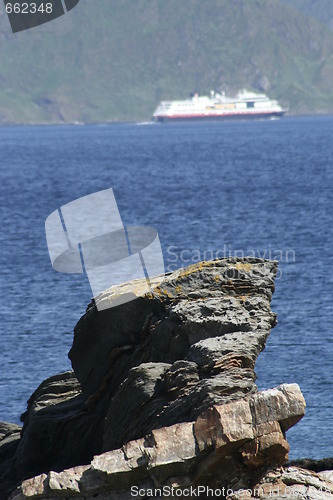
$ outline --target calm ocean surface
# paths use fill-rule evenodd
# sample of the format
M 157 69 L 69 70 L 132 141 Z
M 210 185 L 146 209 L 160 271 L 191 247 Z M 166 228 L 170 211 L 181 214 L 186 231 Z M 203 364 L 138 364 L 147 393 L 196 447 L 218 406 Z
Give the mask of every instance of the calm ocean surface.
M 292 458 L 333 456 L 333 353 L 332 336 L 333 314 L 333 234 L 332 223 L 333 201 L 333 117 L 298 117 L 272 121 L 197 124 L 128 124 L 101 126 L 18 127 L 0 128 L 0 152 L 1 228 L 0 277 L 2 296 L 0 334 L 0 420 L 18 422 L 30 395 L 40 382 L 47 377 L 70 368 L 67 353 L 71 345 L 73 326 L 84 312 L 91 295 L 87 278 L 57 273 L 51 267 L 45 239 L 44 224 L 46 217 L 61 205 L 80 197 L 109 187 L 113 187 L 124 225 L 153 225 L 159 232 L 167 270 L 191 263 L 199 258 L 245 254 L 280 259 L 280 272 L 272 307 L 277 312 L 279 324 L 272 332 L 265 351 L 260 355 L 256 368 L 259 388 L 269 388 L 284 382 L 298 382 L 307 401 L 307 416 L 288 433 Z

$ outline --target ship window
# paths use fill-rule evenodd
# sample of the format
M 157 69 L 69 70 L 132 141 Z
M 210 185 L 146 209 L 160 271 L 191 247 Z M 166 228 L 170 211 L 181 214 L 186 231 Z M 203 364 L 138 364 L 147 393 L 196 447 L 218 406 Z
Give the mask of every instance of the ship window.
M 247 108 L 254 108 L 254 103 L 252 100 L 251 102 L 247 102 Z

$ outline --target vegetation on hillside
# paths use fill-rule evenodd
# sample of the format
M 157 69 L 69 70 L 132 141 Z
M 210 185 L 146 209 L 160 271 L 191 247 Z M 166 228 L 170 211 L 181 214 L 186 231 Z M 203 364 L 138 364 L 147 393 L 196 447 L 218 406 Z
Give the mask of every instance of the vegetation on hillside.
M 333 31 L 333 4 L 332 0 L 280 0 L 284 3 L 293 7 L 297 10 L 304 14 L 314 18 L 322 22 L 328 26 Z
M 0 16 L 1 55 L 0 60 L 0 123 L 100 122 L 150 119 L 155 107 L 161 99 L 185 98 L 193 89 L 205 93 L 212 89 L 231 91 L 244 87 L 266 91 L 272 97 L 277 98 L 293 112 L 333 112 L 333 33 L 319 22 L 276 0 L 129 0 L 82 0 L 71 12 L 46 25 L 16 34 L 10 32 L 8 20 L 4 15 Z

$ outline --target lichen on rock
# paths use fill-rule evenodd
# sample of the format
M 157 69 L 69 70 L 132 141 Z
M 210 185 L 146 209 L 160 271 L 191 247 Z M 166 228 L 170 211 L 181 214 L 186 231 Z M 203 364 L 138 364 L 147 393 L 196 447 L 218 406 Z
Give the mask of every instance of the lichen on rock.
M 130 498 L 130 487 L 135 484 L 147 488 L 173 484 L 178 486 L 202 484 L 231 487 L 237 496 L 237 489 L 248 487 L 264 476 L 264 472 L 287 463 L 289 447 L 284 433 L 304 415 L 305 403 L 297 384 L 284 385 L 258 394 L 254 369 L 257 357 L 264 348 L 271 329 L 277 322 L 270 306 L 278 263 L 254 258 L 242 259 L 230 258 L 196 264 L 166 275 L 164 281 L 147 294 L 112 308 L 96 307 L 102 302 L 106 305 L 114 296 L 127 291 L 126 285 L 104 292 L 93 300 L 74 329 L 74 342 L 69 354 L 74 371 L 52 377 L 43 383 L 31 397 L 25 414 L 22 434 L 10 456 L 4 459 L 3 491 L 8 493 L 18 483 L 20 487 L 11 494 L 14 500 L 30 498 Z

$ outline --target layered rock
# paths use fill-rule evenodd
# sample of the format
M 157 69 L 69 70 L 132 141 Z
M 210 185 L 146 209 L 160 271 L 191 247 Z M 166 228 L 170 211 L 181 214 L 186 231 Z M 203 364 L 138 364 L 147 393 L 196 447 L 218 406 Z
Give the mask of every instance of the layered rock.
M 275 325 L 276 316 L 269 310 L 277 264 L 254 259 L 248 262 L 232 260 L 223 260 L 198 264 L 168 275 L 162 285 L 152 293 L 124 305 L 99 312 L 93 304 L 76 326 L 73 346 L 69 354 L 75 372 L 81 384 L 86 406 L 93 413 L 107 400 L 107 411 L 102 446 L 102 451 L 121 446 L 124 442 L 141 436 L 155 428 L 183 421 L 191 421 L 212 404 L 226 402 L 256 391 L 254 365 L 259 352 L 263 349 L 271 327 Z M 120 291 L 105 292 L 97 299 L 99 303 L 111 302 Z
M 249 485 L 254 468 L 271 464 L 281 464 L 286 462 L 289 448 L 283 433 L 304 415 L 305 402 L 298 386 L 294 384 L 281 386 L 275 389 L 258 393 L 240 400 L 209 408 L 193 422 L 180 423 L 154 430 L 143 438 L 126 443 L 120 448 L 95 457 L 89 466 L 72 468 L 59 473 L 51 472 L 23 482 L 19 490 L 12 495 L 12 500 L 20 500 L 31 498 L 57 498 L 61 495 L 71 497 L 89 498 L 109 494 L 109 498 L 125 499 L 130 498 L 130 487 L 134 485 L 141 489 L 162 489 L 168 486 L 180 489 L 196 488 L 200 485 L 208 484 L 212 487 L 229 489 L 231 477 L 230 471 L 233 470 L 233 481 L 237 476 L 237 483 L 234 487 L 245 487 Z
M 217 261 L 200 263 L 167 275 L 163 283 L 148 294 L 140 296 L 141 281 L 132 282 L 131 289 L 139 295 L 136 300 L 113 307 L 121 293 L 127 293 L 128 284 L 104 292 L 89 305 L 85 314 L 75 327 L 73 345 L 69 355 L 74 371 L 52 377 L 43 383 L 29 400 L 21 438 L 12 453 L 10 471 L 2 475 L 2 483 L 15 482 L 35 476 L 33 480 L 24 482 L 15 495 L 19 498 L 32 498 L 39 491 L 40 498 L 75 497 L 89 498 L 113 493 L 121 478 L 124 497 L 108 496 L 104 498 L 129 498 L 129 487 L 135 480 L 144 484 L 169 484 L 175 476 L 180 484 L 197 484 L 199 477 L 211 484 L 219 477 L 221 484 L 231 485 L 238 476 L 248 485 L 256 470 L 286 463 L 288 450 L 284 432 L 304 415 L 304 401 L 297 386 L 285 386 L 257 394 L 254 367 L 257 358 L 277 320 L 270 307 L 278 263 L 256 259 L 222 259 Z
M 332 471 L 326 471 L 318 473 L 311 471 L 296 467 L 280 467 L 265 471 L 259 481 L 251 487 L 252 497 L 264 500 L 268 500 L 273 498 L 279 500 L 332 500 L 333 496 L 333 490 Z M 228 497 L 228 500 L 245 500 L 249 498 L 247 491 L 236 491 Z
M 15 484 L 15 480 L 16 476 L 13 472 L 14 467 L 14 458 L 20 439 L 21 427 L 14 424 L 0 422 L 0 500 L 7 498 L 6 493 L 10 491 Z

